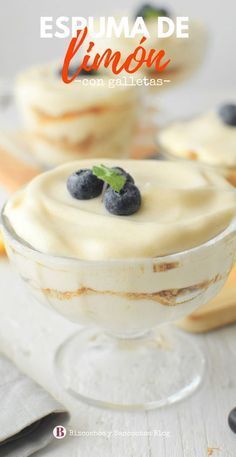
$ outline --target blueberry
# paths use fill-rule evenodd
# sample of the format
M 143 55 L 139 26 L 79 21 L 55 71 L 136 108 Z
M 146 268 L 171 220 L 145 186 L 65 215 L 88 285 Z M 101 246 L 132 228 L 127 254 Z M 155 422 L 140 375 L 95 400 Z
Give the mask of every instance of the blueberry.
M 127 182 L 134 184 L 134 180 L 133 177 L 122 168 L 120 167 L 112 167 L 112 169 L 116 171 L 120 174 L 126 178 L 126 183 L 129 183 Z
M 82 169 L 69 176 L 67 183 L 67 188 L 72 197 L 81 200 L 86 200 L 91 199 L 97 197 L 102 193 L 104 182 L 98 178 L 93 174 L 91 170 L 87 169 Z
M 170 16 L 169 11 L 162 7 L 158 7 L 150 4 L 145 4 L 139 8 L 135 16 L 135 20 L 138 17 L 143 17 L 144 20 L 147 20 L 151 18 L 155 18 L 161 16 L 169 17 Z
M 231 429 L 235 434 L 236 432 L 236 408 L 234 408 L 230 413 L 228 417 L 228 423 Z
M 121 190 L 120 192 L 116 192 L 111 186 L 105 191 L 104 196 L 104 204 L 106 209 L 111 213 L 115 215 L 127 216 L 132 214 L 138 211 L 141 205 L 141 195 L 139 189 L 131 182 L 127 182 Z
M 219 110 L 219 115 L 223 122 L 228 125 L 232 126 L 236 126 L 236 105 L 234 104 L 226 104 L 222 106 L 221 106 Z
M 92 70 L 88 72 L 83 69 L 82 69 L 77 77 L 77 78 L 86 77 L 97 77 L 99 74 L 99 72 L 95 70 Z M 68 70 L 68 76 L 71 78 L 76 72 L 78 67 L 76 66 L 70 66 Z M 62 72 L 62 68 L 60 68 L 58 72 L 58 76 L 61 77 Z

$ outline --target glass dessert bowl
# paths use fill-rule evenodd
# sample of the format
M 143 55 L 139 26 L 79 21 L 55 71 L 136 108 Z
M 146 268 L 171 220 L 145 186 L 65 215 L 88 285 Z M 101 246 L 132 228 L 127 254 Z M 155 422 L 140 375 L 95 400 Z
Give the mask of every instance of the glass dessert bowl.
M 96 254 L 96 248 L 93 244 L 94 260 L 47 253 L 32 246 L 29 242 L 28 233 L 24 239 L 19 235 L 17 217 L 14 224 L 11 213 L 20 204 L 22 193 L 6 204 L 2 214 L 2 230 L 8 254 L 33 296 L 42 303 L 54 309 L 68 319 L 85 327 L 66 341 L 57 351 L 55 363 L 58 377 L 70 394 L 93 405 L 118 409 L 150 409 L 173 403 L 185 397 L 194 391 L 201 382 L 205 363 L 204 358 L 192 339 L 178 331 L 167 330 L 163 325 L 179 319 L 214 297 L 224 284 L 231 269 L 234 260 L 236 240 L 236 226 L 234 214 L 234 190 L 226 194 L 226 201 L 231 215 L 225 212 L 224 221 L 229 220 L 222 231 L 219 217 L 217 232 L 211 239 L 187 249 L 165 255 L 139 257 L 139 248 L 135 246 L 138 256 L 122 256 L 126 248 L 125 243 L 117 259 L 112 258 L 114 253 L 109 252 L 110 258 L 101 253 Z M 138 174 L 147 162 L 141 162 L 130 165 L 132 161 L 123 161 L 123 165 L 138 178 Z M 104 223 L 104 233 L 106 233 L 105 223 L 116 223 L 118 232 L 122 225 L 123 218 L 108 215 Z M 146 166 L 170 170 L 170 163 L 150 163 Z M 81 168 L 82 162 L 78 162 L 66 169 L 60 167 L 64 177 L 76 165 Z M 145 196 L 145 186 L 140 185 L 144 201 L 149 193 Z M 25 208 L 27 212 L 32 196 L 23 196 L 29 199 Z M 101 236 L 100 242 L 106 244 L 107 240 Z M 135 230 L 140 230 L 140 219 Z M 195 206 L 200 198 L 196 195 Z M 84 203 L 79 208 L 85 208 Z

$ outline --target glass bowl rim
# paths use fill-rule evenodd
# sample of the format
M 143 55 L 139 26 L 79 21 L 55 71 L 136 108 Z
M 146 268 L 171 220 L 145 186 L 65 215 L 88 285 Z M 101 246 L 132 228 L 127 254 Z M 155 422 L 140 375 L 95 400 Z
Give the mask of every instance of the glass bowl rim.
M 97 264 L 121 264 L 126 263 L 138 264 L 153 261 L 151 262 L 168 263 L 174 260 L 192 253 L 198 252 L 213 245 L 215 242 L 219 241 L 231 233 L 236 232 L 236 215 L 232 220 L 228 226 L 222 231 L 212 238 L 201 244 L 184 250 L 175 252 L 161 256 L 151 257 L 134 257 L 122 258 L 100 259 L 84 259 L 48 253 L 36 249 L 16 233 L 8 218 L 4 213 L 8 200 L 8 198 L 1 210 L 0 217 L 0 225 L 14 243 L 27 251 L 36 255 L 43 259 L 57 260 L 63 262 L 94 265 Z

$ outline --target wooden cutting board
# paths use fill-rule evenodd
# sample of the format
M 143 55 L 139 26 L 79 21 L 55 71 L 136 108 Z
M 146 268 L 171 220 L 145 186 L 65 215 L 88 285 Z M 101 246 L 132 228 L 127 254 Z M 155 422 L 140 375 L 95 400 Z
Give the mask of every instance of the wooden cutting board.
M 177 323 L 178 326 L 187 331 L 194 333 L 202 333 L 236 322 L 236 265 L 232 271 L 226 284 L 219 294 L 211 301 Z
M 27 148 L 30 149 L 27 138 L 22 132 L 8 133 L 0 132 L 0 186 L 2 186 L 10 193 L 18 189 L 24 185 L 34 177 L 41 172 L 40 168 L 34 163 L 29 153 L 27 156 Z M 215 299 L 200 308 L 192 314 L 176 324 L 186 331 L 197 333 L 206 332 L 231 323 L 236 322 L 236 266 L 235 266 L 225 286 Z M 136 158 L 141 158 L 149 156 L 155 153 L 155 146 L 152 140 L 154 133 L 155 127 L 146 126 L 146 127 L 138 131 L 133 145 L 131 157 Z M 3 244 L 0 238 L 0 254 L 4 252 Z

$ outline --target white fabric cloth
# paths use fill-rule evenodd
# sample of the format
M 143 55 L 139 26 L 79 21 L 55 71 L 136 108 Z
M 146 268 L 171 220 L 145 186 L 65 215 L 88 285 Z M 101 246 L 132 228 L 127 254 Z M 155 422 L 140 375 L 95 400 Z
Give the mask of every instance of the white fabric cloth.
M 53 430 L 56 425 L 64 425 L 69 421 L 69 416 L 62 406 L 41 387 L 24 375 L 7 359 L 0 354 L 0 457 L 28 457 L 38 450 L 41 449 L 54 439 Z

